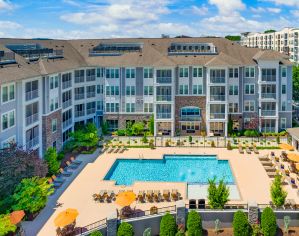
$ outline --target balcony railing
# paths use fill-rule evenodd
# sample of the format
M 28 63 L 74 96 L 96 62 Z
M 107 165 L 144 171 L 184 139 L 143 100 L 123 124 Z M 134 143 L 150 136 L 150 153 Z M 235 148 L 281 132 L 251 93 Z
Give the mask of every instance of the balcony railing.
M 170 95 L 157 95 L 156 97 L 156 101 L 172 101 L 172 96 Z
M 26 141 L 26 149 L 29 150 L 36 146 L 37 144 L 38 146 L 39 140 L 39 136 L 34 137 L 33 139 Z
M 38 121 L 39 115 L 37 112 L 36 114 L 34 114 L 30 116 L 26 117 L 26 126 L 30 125 Z
M 181 121 L 201 121 L 201 117 L 198 115 L 181 115 L 180 120 Z
M 261 112 L 261 116 L 275 116 L 276 114 L 276 110 L 262 110 Z
M 75 111 L 75 117 L 80 117 L 85 115 L 84 111 Z
M 87 94 L 87 98 L 91 98 L 96 96 L 96 93 L 94 92 L 88 92 Z
M 276 93 L 262 93 L 261 96 L 262 99 L 276 99 Z
M 37 89 L 35 90 L 31 90 L 33 91 L 26 92 L 26 101 L 28 101 L 34 99 L 38 97 L 38 90 Z
M 93 114 L 97 111 L 96 110 L 95 108 L 90 108 L 92 109 L 88 109 L 86 110 L 87 114 L 88 115 Z
M 62 83 L 62 89 L 66 89 L 71 87 L 72 85 L 71 80 L 63 82 Z
M 217 79 L 217 77 L 215 78 L 211 77 L 213 78 L 210 78 L 210 83 L 218 83 L 216 84 L 221 83 L 225 83 L 225 78 L 218 77 Z
M 157 114 L 156 118 L 159 119 L 170 119 L 171 117 L 171 113 L 157 113 Z
M 261 130 L 261 132 L 267 133 L 271 132 L 275 132 L 275 127 L 262 127 Z
M 65 109 L 71 106 L 72 104 L 72 100 L 70 99 L 64 102 L 63 102 L 62 106 L 64 110 Z
M 83 83 L 84 81 L 84 76 L 78 76 L 80 77 L 75 77 L 75 83 Z
M 172 78 L 170 77 L 157 77 L 157 83 L 163 83 L 161 84 L 171 83 L 172 82 Z
M 70 126 L 71 126 L 72 122 L 72 119 L 69 119 L 63 122 L 63 127 L 64 129 Z
M 225 100 L 225 95 L 210 95 L 210 101 L 225 101 L 226 99 Z
M 84 99 L 84 93 L 80 94 L 75 94 L 75 100 L 79 100 Z
M 262 75 L 262 82 L 276 82 L 276 75 Z
M 97 80 L 96 79 L 95 75 L 90 75 L 92 76 L 86 76 L 86 81 L 88 82 L 93 81 Z
M 210 113 L 210 119 L 225 119 L 225 113 Z

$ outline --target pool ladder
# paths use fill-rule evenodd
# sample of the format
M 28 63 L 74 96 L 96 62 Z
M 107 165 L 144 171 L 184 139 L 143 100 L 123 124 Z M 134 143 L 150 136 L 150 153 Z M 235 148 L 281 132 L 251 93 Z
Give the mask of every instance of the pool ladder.
M 144 158 L 143 154 L 139 154 L 139 160 L 145 159 Z

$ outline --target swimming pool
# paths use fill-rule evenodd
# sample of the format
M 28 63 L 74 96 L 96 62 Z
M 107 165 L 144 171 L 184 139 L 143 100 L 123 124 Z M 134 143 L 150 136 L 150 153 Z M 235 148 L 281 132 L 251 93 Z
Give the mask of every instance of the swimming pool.
M 223 178 L 227 184 L 234 184 L 234 179 L 228 160 L 218 160 L 215 155 L 208 156 L 204 155 L 165 155 L 163 159 L 156 160 L 150 159 L 117 159 L 111 168 L 104 178 L 104 180 L 112 180 L 116 181 L 116 185 L 130 185 L 137 181 L 147 181 L 170 182 L 181 182 L 192 183 L 207 184 L 209 179 L 216 177 L 218 181 Z

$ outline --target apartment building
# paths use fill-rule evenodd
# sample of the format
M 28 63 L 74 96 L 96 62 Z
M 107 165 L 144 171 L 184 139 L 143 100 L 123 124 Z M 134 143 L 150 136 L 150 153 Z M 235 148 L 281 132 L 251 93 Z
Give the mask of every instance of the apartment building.
M 47 148 L 52 146 L 59 149 L 70 139 L 70 134 L 78 125 L 93 121 L 99 129 L 106 120 L 110 130 L 124 129 L 128 122 L 148 121 L 153 113 L 155 120 L 155 135 L 200 135 L 203 131 L 208 135 L 217 135 L 226 136 L 228 132 L 227 127 L 229 121 L 233 121 L 233 128 L 237 130 L 252 128 L 252 124 L 257 121 L 257 128 L 264 132 L 276 132 L 291 127 L 292 123 L 292 64 L 285 55 L 274 51 L 243 47 L 226 39 L 224 38 L 201 38 L 118 39 L 102 40 L 38 40 L 0 39 L 0 148 L 6 147 L 12 140 L 25 149 L 38 149 L 41 157 Z
M 298 42 L 299 28 L 285 28 L 280 31 L 267 33 L 256 33 L 250 32 L 242 33 L 241 42 L 242 46 L 252 47 L 264 49 L 274 50 L 285 54 L 289 56 L 292 62 L 299 63 L 299 59 Z

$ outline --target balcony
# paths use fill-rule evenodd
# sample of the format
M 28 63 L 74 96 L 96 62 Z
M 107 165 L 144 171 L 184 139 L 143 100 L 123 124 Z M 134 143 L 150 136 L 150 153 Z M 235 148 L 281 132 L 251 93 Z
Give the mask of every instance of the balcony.
M 83 111 L 75 111 L 75 116 L 76 118 L 81 117 L 85 115 L 85 112 Z
M 75 100 L 79 100 L 84 99 L 85 95 L 84 97 L 84 93 L 82 94 L 75 94 Z
M 276 114 L 276 110 L 261 110 L 261 116 L 275 116 Z
M 225 101 L 226 99 L 225 100 L 225 95 L 210 95 L 210 101 Z
M 93 81 L 97 80 L 96 79 L 95 75 L 89 75 L 91 76 L 86 76 L 86 81 L 88 82 Z
M 32 115 L 25 118 L 26 122 L 26 126 L 28 126 L 38 121 L 39 115 L 40 114 L 36 113 Z
M 170 119 L 171 117 L 171 113 L 157 113 L 156 118 L 157 119 Z
M 28 101 L 34 99 L 38 97 L 38 90 L 36 90 L 38 89 L 27 92 L 26 93 L 25 98 L 26 96 L 26 101 Z
M 72 125 L 72 119 L 69 119 L 63 122 L 63 129 L 64 129 Z
M 201 117 L 198 115 L 183 115 L 185 116 L 181 115 L 180 120 L 181 121 L 201 121 Z
M 94 114 L 95 114 L 96 110 L 95 108 L 91 108 L 86 110 L 87 114 L 87 115 Z
M 262 127 L 261 130 L 261 132 L 265 133 L 274 132 L 275 132 L 275 127 Z
M 96 96 L 96 93 L 94 92 L 88 92 L 87 94 L 87 98 L 92 98 Z
M 156 97 L 156 101 L 172 101 L 172 96 L 170 95 L 157 95 Z
M 217 84 L 225 83 L 225 77 L 211 77 L 210 79 L 210 83 Z
M 65 109 L 71 106 L 72 104 L 72 100 L 71 99 L 64 102 L 63 102 L 62 106 L 64 110 Z
M 156 83 L 167 84 L 171 84 L 172 82 L 172 78 L 170 77 L 157 77 L 156 81 L 158 82 Z
M 262 75 L 262 82 L 276 82 L 276 75 Z
M 225 113 L 210 113 L 210 119 L 225 119 Z
M 75 83 L 83 83 L 84 81 L 84 76 L 78 76 L 80 77 L 75 77 Z
M 37 136 L 32 139 L 28 141 L 26 141 L 26 149 L 29 150 L 38 145 L 39 143 L 39 136 Z
M 264 99 L 276 99 L 276 93 L 261 93 L 261 98 Z
M 66 89 L 71 87 L 72 85 L 71 80 L 63 82 L 62 83 L 62 89 Z

